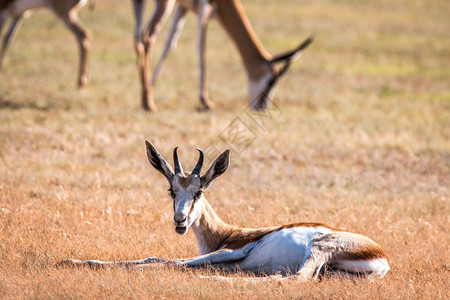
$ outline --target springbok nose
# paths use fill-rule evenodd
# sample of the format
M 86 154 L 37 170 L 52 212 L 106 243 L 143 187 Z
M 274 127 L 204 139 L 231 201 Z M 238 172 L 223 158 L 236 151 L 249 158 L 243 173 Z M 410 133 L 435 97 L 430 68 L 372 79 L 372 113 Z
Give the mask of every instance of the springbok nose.
M 183 213 L 179 212 L 178 212 L 176 213 L 175 213 L 174 217 L 174 221 L 177 223 L 184 223 L 182 222 L 186 221 L 186 217 Z

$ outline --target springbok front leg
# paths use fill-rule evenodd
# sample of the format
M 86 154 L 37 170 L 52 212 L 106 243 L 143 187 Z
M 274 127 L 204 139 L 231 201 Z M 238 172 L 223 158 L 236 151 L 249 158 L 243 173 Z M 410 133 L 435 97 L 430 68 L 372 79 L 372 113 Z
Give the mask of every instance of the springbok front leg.
M 142 105 L 145 109 L 148 105 L 147 97 L 144 102 L 144 96 L 148 94 L 147 88 L 145 82 L 144 65 L 145 67 L 145 52 L 143 43 L 142 38 L 142 22 L 145 0 L 133 0 L 133 6 L 135 21 L 135 31 L 134 36 L 135 48 L 137 59 L 137 63 L 139 72 L 139 76 L 141 81 L 142 93 Z
M 164 266 L 171 266 L 193 268 L 211 268 L 223 270 L 235 270 L 239 268 L 239 262 L 248 257 L 253 249 L 260 243 L 258 242 L 253 242 L 241 248 L 233 250 L 231 249 L 223 249 L 204 255 L 188 259 L 167 260 L 156 257 L 150 257 L 145 259 L 128 261 L 111 261 L 89 260 L 79 260 L 71 259 L 62 261 L 57 265 L 62 266 L 77 266 L 100 267 L 114 267 L 137 268 L 144 268 L 154 266 L 154 264 L 160 264 Z
M 181 31 L 184 26 L 186 13 L 187 13 L 188 9 L 180 5 L 177 5 L 174 14 L 172 21 L 171 27 L 166 43 L 165 47 L 156 67 L 152 77 L 152 85 L 155 85 L 157 79 L 168 56 L 171 51 L 176 47 Z
M 18 28 L 21 22 L 23 14 L 19 14 L 21 15 L 14 16 L 11 21 L 8 31 L 3 38 L 0 53 L 0 71 L 1 71 L 5 55 Z M 6 13 L 2 13 L 2 15 L 0 15 L 0 37 L 1 35 L 3 25 L 6 21 L 7 16 Z
M 200 100 L 202 105 L 205 110 L 210 110 L 214 108 L 214 104 L 210 101 L 207 90 L 206 85 L 206 66 L 205 62 L 206 40 L 206 30 L 213 11 L 214 7 L 210 0 L 201 0 L 199 7 L 199 36 L 198 40 L 199 54 L 200 78 L 199 87 L 200 96 Z
M 138 65 L 140 69 L 139 72 L 141 78 L 142 92 L 142 106 L 145 110 L 156 111 L 157 107 L 154 102 L 153 97 L 153 90 L 151 80 L 150 60 L 153 48 L 157 35 L 173 8 L 176 0 L 156 0 L 154 12 L 145 31 L 142 36 L 143 52 L 138 51 Z M 134 0 L 135 7 L 135 11 L 139 6 L 143 6 L 143 0 Z
M 145 259 L 128 261 L 112 261 L 90 260 L 80 260 L 72 259 L 64 260 L 58 263 L 57 266 L 82 267 L 80 266 L 93 267 L 117 267 L 132 268 L 141 265 L 145 265 L 162 263 L 166 263 L 168 261 L 161 258 L 155 257 L 150 257 Z
M 75 10 L 77 8 L 73 8 L 67 12 L 63 11 L 55 10 L 56 15 L 63 21 L 68 28 L 75 36 L 78 42 L 80 50 L 80 60 L 78 82 L 78 86 L 82 87 L 88 84 L 89 78 L 88 76 L 89 72 L 89 64 L 90 38 L 90 34 L 82 25 Z
M 200 256 L 188 259 L 178 260 L 172 261 L 173 265 L 182 266 L 193 268 L 201 268 L 208 267 L 215 268 L 223 270 L 230 269 L 235 269 L 239 268 L 239 262 L 243 260 L 249 256 L 254 248 L 260 244 L 260 241 L 252 242 L 239 249 L 223 249 L 219 250 Z

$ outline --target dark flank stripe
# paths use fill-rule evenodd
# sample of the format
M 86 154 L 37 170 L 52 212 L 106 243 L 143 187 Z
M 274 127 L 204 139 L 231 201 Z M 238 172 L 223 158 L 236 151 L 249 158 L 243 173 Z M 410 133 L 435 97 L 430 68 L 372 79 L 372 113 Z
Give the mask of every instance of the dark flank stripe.
M 296 223 L 285 225 L 280 226 L 277 231 L 284 229 L 298 227 L 321 227 L 329 229 L 333 231 L 341 231 L 343 230 L 336 229 L 321 223 L 309 222 L 302 222 L 300 223 Z
M 239 249 L 247 244 L 258 240 L 269 234 L 285 229 L 297 227 L 321 227 L 329 229 L 335 231 L 342 231 L 320 223 L 304 222 L 302 223 L 296 223 L 274 227 L 265 228 L 257 229 L 252 229 L 246 228 L 234 230 L 219 244 L 216 250 L 222 248 L 235 249 Z

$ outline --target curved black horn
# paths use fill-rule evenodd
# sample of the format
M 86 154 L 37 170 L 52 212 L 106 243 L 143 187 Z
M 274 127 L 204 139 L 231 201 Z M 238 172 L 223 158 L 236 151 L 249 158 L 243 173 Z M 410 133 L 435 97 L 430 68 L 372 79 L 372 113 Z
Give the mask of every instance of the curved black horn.
M 197 175 L 200 176 L 200 173 L 203 165 L 204 155 L 202 150 L 198 148 L 197 149 L 199 152 L 199 158 L 197 163 L 195 167 L 192 172 L 193 175 Z
M 298 47 L 294 49 L 278 55 L 272 58 L 270 61 L 271 64 L 278 63 L 278 62 L 287 60 L 289 62 L 296 59 L 301 52 L 312 43 L 314 39 L 314 38 L 313 34 L 311 36 L 301 43 Z
M 175 174 L 184 174 L 184 172 L 178 157 L 177 151 L 178 147 L 175 147 L 173 152 L 174 166 L 175 170 Z

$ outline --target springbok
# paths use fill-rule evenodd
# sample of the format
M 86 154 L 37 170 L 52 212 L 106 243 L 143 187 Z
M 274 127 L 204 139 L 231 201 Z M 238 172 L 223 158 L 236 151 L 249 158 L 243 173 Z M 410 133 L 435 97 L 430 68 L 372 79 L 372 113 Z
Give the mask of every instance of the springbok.
M 90 34 L 82 25 L 79 20 L 77 13 L 87 2 L 87 0 L 0 0 L 0 35 L 1 37 L 2 28 L 8 16 L 12 17 L 11 23 L 7 32 L 3 38 L 0 53 L 0 72 L 2 65 L 3 59 L 17 29 L 23 17 L 28 16 L 31 10 L 40 7 L 45 7 L 54 12 L 56 16 L 62 20 L 68 28 L 76 37 L 80 48 L 80 58 L 78 82 L 79 87 L 85 86 L 88 82 L 89 65 L 88 60 L 90 45 Z
M 312 42 L 312 38 L 308 38 L 295 49 L 273 57 L 266 51 L 255 33 L 246 15 L 240 0 L 155 0 L 156 5 L 153 14 L 145 31 L 142 34 L 142 15 L 144 8 L 145 0 L 133 0 L 135 19 L 135 47 L 138 59 L 138 65 L 142 91 L 142 105 L 144 109 L 152 111 L 158 110 L 153 99 L 153 86 L 168 54 L 176 45 L 178 37 L 183 26 L 186 13 L 190 9 L 199 15 L 199 23 L 198 42 L 200 73 L 199 95 L 202 106 L 207 110 L 215 107 L 207 95 L 205 65 L 206 31 L 208 23 L 211 18 L 217 18 L 236 46 L 243 62 L 247 74 L 249 94 L 252 108 L 257 109 L 262 109 L 266 108 L 278 79 L 286 72 L 291 62 L 299 57 L 300 53 Z M 158 32 L 177 3 L 169 35 L 162 56 L 151 78 L 150 60 L 153 48 Z M 276 64 L 282 63 L 280 69 Z
M 347 276 L 363 276 L 372 279 L 376 277 L 383 278 L 390 269 L 388 263 L 386 254 L 377 243 L 364 236 L 332 228 L 320 223 L 300 223 L 264 228 L 243 228 L 227 224 L 219 218 L 204 196 L 204 192 L 216 178 L 225 172 L 229 165 L 229 149 L 222 153 L 212 164 L 202 177 L 203 154 L 201 150 L 198 162 L 191 173 L 184 172 L 178 157 L 176 147 L 173 152 L 175 172 L 151 143 L 146 142 L 147 155 L 151 165 L 165 176 L 170 185 L 169 192 L 173 199 L 175 232 L 179 234 L 186 234 L 191 227 L 196 237 L 201 256 L 188 259 L 181 259 L 169 261 L 155 257 L 140 260 L 111 262 L 94 260 L 69 260 L 62 263 L 73 265 L 143 267 L 156 263 L 166 265 L 182 266 L 196 268 L 210 268 L 231 271 L 239 270 L 259 274 L 277 274 L 294 276 L 303 281 L 317 278 L 325 268 L 332 274 L 341 274 Z

